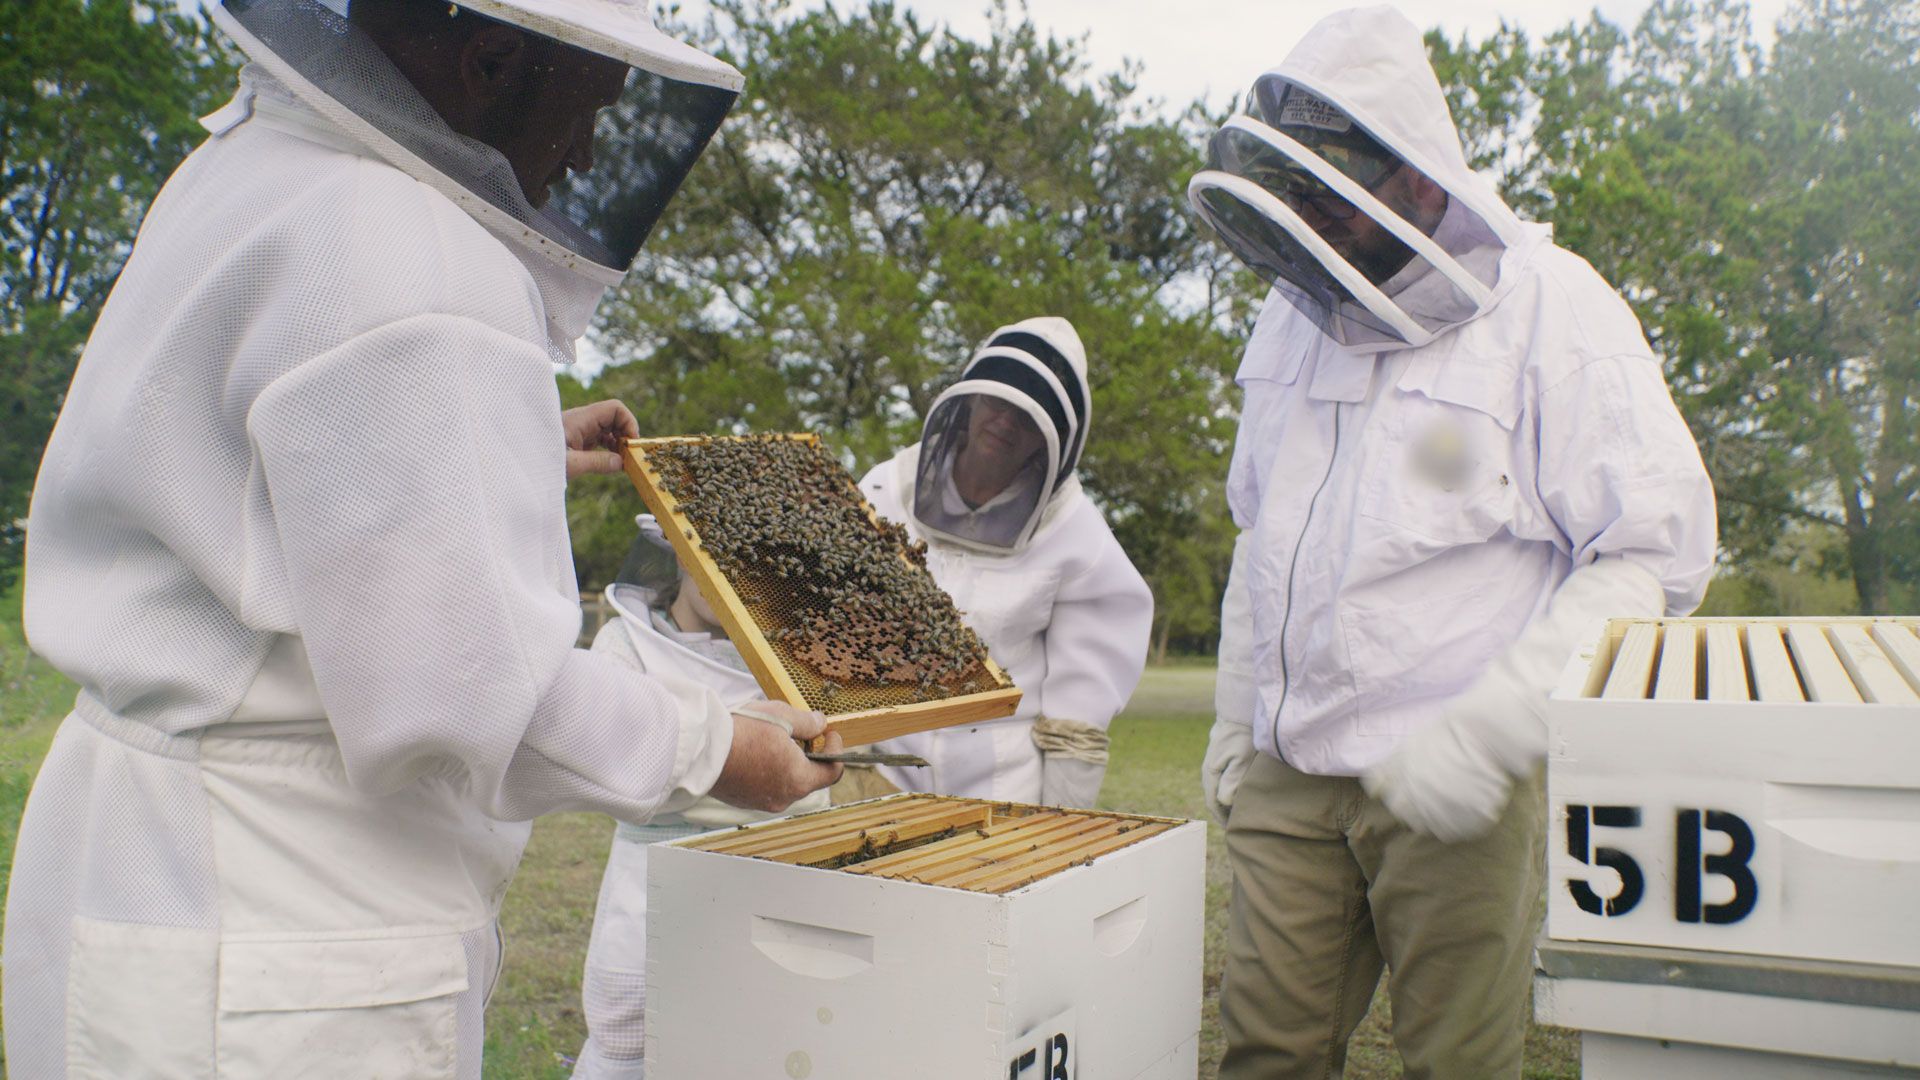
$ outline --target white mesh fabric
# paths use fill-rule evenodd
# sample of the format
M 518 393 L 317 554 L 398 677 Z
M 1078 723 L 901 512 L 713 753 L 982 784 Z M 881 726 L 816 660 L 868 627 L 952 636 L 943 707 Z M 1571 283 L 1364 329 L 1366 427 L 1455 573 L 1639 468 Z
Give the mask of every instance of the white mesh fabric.
M 384 164 L 276 128 L 255 117 L 197 150 L 163 189 L 99 321 L 44 459 L 29 523 L 26 624 L 35 648 L 123 717 L 175 734 L 225 719 L 249 686 L 275 633 L 300 634 L 353 781 L 380 789 L 400 783 L 431 758 L 455 758 L 472 773 L 479 799 L 498 816 L 527 816 L 565 804 L 642 820 L 672 787 L 681 752 L 677 700 L 645 677 L 573 654 L 579 616 L 563 510 L 564 455 L 540 294 L 516 255 L 441 195 Z
M 583 991 L 589 1034 L 578 1055 L 573 1076 L 576 1080 L 611 1080 L 616 1077 L 637 1078 L 644 1076 L 644 1025 L 646 986 L 645 973 L 623 972 L 589 966 L 586 970 Z
M 583 1006 L 589 1037 L 578 1058 L 575 1076 L 579 1080 L 640 1077 L 643 1067 L 648 925 L 646 884 L 648 856 L 647 839 L 666 840 L 695 833 L 697 828 L 664 829 L 656 826 L 638 830 L 623 826 L 616 832 L 602 880 L 583 975 Z
M 462 942 L 469 980 L 469 989 L 460 995 L 456 1003 L 457 1076 L 462 1080 L 480 1080 L 482 1073 L 482 1052 L 484 1048 L 484 1019 L 485 1007 L 496 985 L 504 960 L 503 942 L 495 925 L 463 933 Z
M 219 921 L 205 805 L 194 758 L 176 747 L 171 757 L 134 748 L 104 735 L 72 715 L 62 725 L 42 766 L 21 822 L 7 896 L 4 947 L 4 1005 L 7 1067 L 16 1078 L 64 1076 L 64 1072 L 68 960 L 75 916 L 142 925 L 214 929 Z

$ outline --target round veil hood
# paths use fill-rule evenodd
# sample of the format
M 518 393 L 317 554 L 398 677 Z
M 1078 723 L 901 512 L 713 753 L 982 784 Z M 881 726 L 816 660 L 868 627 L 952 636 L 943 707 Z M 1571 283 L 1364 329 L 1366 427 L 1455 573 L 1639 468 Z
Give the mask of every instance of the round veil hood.
M 556 44 L 628 66 L 618 97 L 599 111 L 591 168 L 528 194 L 507 158 L 491 146 L 454 132 L 369 36 L 318 0 L 222 0 L 212 16 L 249 56 L 302 101 L 377 156 L 449 197 L 499 236 L 602 289 L 618 283 L 667 204 L 733 105 L 745 81 L 736 69 L 659 32 L 642 0 L 461 0 L 459 7 L 550 39 Z M 577 85 L 554 68 L 539 89 Z
M 934 401 L 924 425 L 909 516 L 924 535 L 972 548 L 1002 554 L 1022 550 L 1031 539 L 1053 498 L 1064 489 L 1077 467 L 1092 411 L 1084 347 L 1070 323 L 1058 317 L 1039 317 L 1002 327 L 970 359 L 957 382 Z
M 1341 345 L 1375 351 L 1420 345 L 1487 310 L 1503 289 L 1503 255 L 1527 242 L 1528 231 L 1487 182 L 1469 167 L 1418 29 L 1390 7 L 1342 11 L 1318 23 L 1278 67 L 1259 78 L 1247 95 L 1244 112 L 1229 119 L 1210 139 L 1208 166 L 1188 183 L 1189 202 L 1235 254 Z M 1445 211 L 1429 229 L 1420 228 L 1382 197 L 1405 168 L 1429 179 L 1446 194 Z M 1362 252 L 1353 237 L 1373 236 Z

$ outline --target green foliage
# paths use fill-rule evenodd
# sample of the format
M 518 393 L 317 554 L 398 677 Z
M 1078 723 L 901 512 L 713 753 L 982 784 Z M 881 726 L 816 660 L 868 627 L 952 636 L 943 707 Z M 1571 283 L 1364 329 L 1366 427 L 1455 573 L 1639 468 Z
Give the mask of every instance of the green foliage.
M 1747 7 L 1736 0 L 1659 0 L 1629 36 L 1596 17 L 1532 44 L 1505 30 L 1480 43 L 1429 40 L 1476 164 L 1495 168 L 1513 205 L 1554 223 L 1558 240 L 1591 260 L 1635 305 L 1715 478 L 1724 548 L 1752 597 L 1798 603 L 1765 583 L 1817 571 L 1851 578 L 1860 611 L 1889 611 L 1920 579 L 1920 446 L 1915 437 L 1915 377 L 1920 349 L 1920 11 L 1904 0 L 1805 0 L 1784 19 L 1770 54 L 1755 44 Z M 1822 557 L 1811 572 L 1794 524 L 1817 526 Z
M 174 4 L 142 0 L 7 0 L 0 13 L 0 184 L 0 588 L 17 573 L 28 494 L 75 361 L 147 208 L 165 177 L 204 133 L 194 121 L 232 86 L 232 68 L 199 16 L 182 14 Z
M 1080 475 L 1157 593 L 1161 638 L 1201 645 L 1212 635 L 1230 533 L 1220 489 L 1234 425 L 1228 382 L 1240 345 L 1232 324 L 1247 308 L 1241 284 L 1220 281 L 1226 260 L 1197 233 L 1184 207 L 1183 182 L 1199 167 L 1197 123 L 1160 120 L 1134 99 L 1128 73 L 1089 80 L 1079 43 L 1050 38 L 999 6 L 985 42 L 930 29 L 894 4 L 793 14 L 782 5 L 731 0 L 707 31 L 708 44 L 750 74 L 747 94 L 688 180 L 625 287 L 605 306 L 596 342 L 614 362 L 590 389 L 562 384 L 569 402 L 612 394 L 629 402 L 647 434 L 784 429 L 819 431 L 860 472 L 916 439 L 927 407 L 994 327 L 1040 313 L 1069 317 L 1088 346 L 1095 419 Z M 634 498 L 605 483 L 578 486 L 570 506 L 582 582 L 607 581 L 630 537 Z

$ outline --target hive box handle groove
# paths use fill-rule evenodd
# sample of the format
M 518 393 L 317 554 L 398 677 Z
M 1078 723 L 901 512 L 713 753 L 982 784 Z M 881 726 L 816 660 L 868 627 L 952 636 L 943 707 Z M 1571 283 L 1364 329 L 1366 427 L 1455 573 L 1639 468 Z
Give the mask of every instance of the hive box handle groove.
M 870 935 L 828 927 L 756 915 L 753 919 L 751 939 L 756 949 L 783 968 L 798 975 L 826 980 L 842 979 L 872 967 L 874 962 L 875 939 Z
M 1127 950 L 1141 937 L 1148 920 L 1147 897 L 1143 895 L 1120 905 L 1095 919 L 1093 923 L 1095 948 L 1104 955 L 1116 958 Z

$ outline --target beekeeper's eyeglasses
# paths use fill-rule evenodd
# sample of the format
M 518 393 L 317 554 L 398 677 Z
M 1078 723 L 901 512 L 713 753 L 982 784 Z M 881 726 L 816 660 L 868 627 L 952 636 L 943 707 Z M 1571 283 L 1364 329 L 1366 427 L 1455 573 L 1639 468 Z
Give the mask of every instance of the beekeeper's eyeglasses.
M 1310 209 L 1323 218 L 1340 221 L 1350 220 L 1359 212 L 1356 206 L 1336 193 L 1317 177 L 1303 170 L 1288 169 L 1280 182 L 1270 187 L 1276 196 L 1297 212 Z M 1405 163 L 1395 160 L 1364 188 L 1370 193 L 1374 193 L 1401 170 Z

